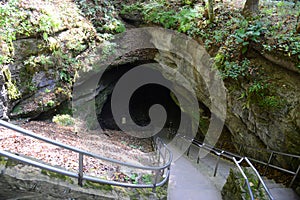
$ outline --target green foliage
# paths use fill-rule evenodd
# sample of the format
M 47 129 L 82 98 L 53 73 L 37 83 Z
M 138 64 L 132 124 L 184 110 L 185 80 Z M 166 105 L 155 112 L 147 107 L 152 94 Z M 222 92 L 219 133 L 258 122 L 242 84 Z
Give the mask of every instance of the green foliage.
M 249 24 L 247 28 L 242 28 L 236 29 L 232 36 L 233 37 L 235 38 L 235 41 L 237 45 L 242 45 L 241 52 L 243 54 L 247 53 L 248 47 L 251 41 L 255 42 L 259 42 L 259 40 L 261 36 L 265 29 L 264 27 L 263 29 L 262 23 L 258 21 L 257 21 L 253 24 Z
M 75 121 L 74 120 L 70 115 L 66 114 L 61 114 L 63 115 L 58 115 L 54 116 L 52 120 L 53 122 L 62 126 L 70 126 L 75 124 Z
M 53 66 L 53 61 L 52 61 L 50 56 L 48 56 L 41 54 L 43 55 L 31 56 L 22 63 L 25 65 L 27 73 L 33 74 L 41 69 L 41 67 L 45 69 L 48 66 Z
M 132 183 L 134 184 L 138 184 L 138 180 L 137 177 L 138 179 L 138 174 L 136 173 L 132 173 L 134 174 L 131 174 L 130 178 Z
M 56 103 L 52 100 L 49 100 L 46 104 L 47 107 L 53 107 L 55 104 Z
M 228 61 L 227 55 L 220 53 L 218 53 L 214 59 L 215 61 L 215 66 L 219 71 L 223 79 L 231 78 L 232 79 L 237 80 L 238 78 L 247 76 L 250 68 L 250 61 L 247 59 L 246 58 L 239 62 L 240 61 Z
M 75 0 L 75 1 L 84 14 L 84 16 L 91 20 L 97 31 L 101 33 L 105 32 L 108 33 L 120 33 L 125 31 L 126 29 L 124 23 L 117 18 L 117 13 L 113 5 L 108 1 L 90 0 L 91 1 L 85 0 Z
M 280 34 L 276 35 L 273 37 L 276 42 L 276 44 L 272 45 L 265 44 L 264 46 L 266 51 L 278 50 L 282 52 L 287 56 L 291 57 L 293 56 L 297 56 L 297 57 L 300 62 L 300 38 L 299 34 L 293 33 L 294 32 L 290 32 L 285 34 Z
M 124 6 L 121 12 L 124 14 L 129 13 L 136 12 L 140 12 L 143 16 L 145 21 L 148 22 L 162 25 L 165 28 L 178 30 L 179 32 L 188 33 L 188 34 L 192 32 L 192 29 L 196 28 L 197 24 L 197 20 L 203 17 L 201 12 L 200 12 L 199 8 L 195 8 L 188 6 L 183 6 L 178 10 L 172 9 L 170 4 L 166 1 L 152 1 L 148 3 L 139 3 L 127 6 Z
M 1 71 L 4 75 L 6 79 L 5 86 L 6 86 L 9 99 L 14 100 L 18 99 L 19 97 L 20 99 L 20 95 L 21 95 L 18 89 L 14 80 L 12 80 L 11 73 L 8 67 L 5 67 L 1 69 Z
M 262 7 L 260 16 L 260 20 L 265 28 L 265 40 L 263 41 L 264 51 L 269 52 L 276 51 L 277 54 L 290 57 L 294 61 L 300 63 L 300 37 L 298 32 L 297 34 L 295 28 L 297 25 L 297 21 L 292 19 L 296 19 L 299 14 L 300 7 L 299 3 L 294 6 L 290 2 L 282 1 L 276 4 L 275 6 L 266 4 Z
M 247 168 L 243 167 L 243 170 L 248 179 L 251 189 L 256 200 L 257 199 L 266 200 L 268 199 L 267 195 L 262 186 L 261 185 L 258 189 L 257 186 L 259 182 L 259 181 L 256 175 L 252 172 L 250 168 Z M 248 191 L 247 185 L 245 184 L 244 179 L 241 173 L 239 171 L 236 175 L 237 180 L 239 183 L 239 185 L 242 197 L 246 199 L 250 199 L 250 195 Z
M 10 44 L 11 42 L 15 40 L 17 35 L 23 35 L 27 36 L 36 35 L 40 33 L 44 40 L 48 40 L 48 35 L 52 33 L 61 25 L 61 21 L 54 16 L 47 13 L 46 11 L 42 10 L 37 17 L 35 16 L 37 20 L 31 19 L 33 18 L 28 11 L 24 9 L 19 7 L 19 0 L 11 0 L 6 3 L 0 5 L 0 17 L 1 15 L 0 24 L 0 28 L 7 27 L 4 29 L 0 29 L 0 35 L 3 40 Z
M 250 104 L 254 104 L 264 109 L 272 110 L 281 109 L 285 104 L 284 100 L 278 96 L 277 97 L 274 93 L 274 86 L 269 82 L 271 81 L 261 80 L 254 80 L 247 88 L 247 90 L 241 95 L 240 99 L 246 99 L 246 103 L 244 104 L 244 108 L 249 108 Z
M 144 174 L 143 176 L 142 174 L 142 179 L 143 183 L 148 184 L 152 184 L 152 182 L 153 176 L 150 174 Z

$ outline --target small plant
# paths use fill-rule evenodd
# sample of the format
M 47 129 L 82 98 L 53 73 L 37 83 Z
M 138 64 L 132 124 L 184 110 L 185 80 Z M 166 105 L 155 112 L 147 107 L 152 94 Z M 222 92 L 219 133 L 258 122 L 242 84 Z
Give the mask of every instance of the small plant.
M 235 39 L 236 44 L 241 44 L 242 46 L 241 50 L 242 54 L 245 54 L 247 52 L 250 41 L 259 42 L 259 38 L 264 30 L 264 29 L 262 26 L 261 22 L 257 22 L 253 24 L 251 24 L 245 29 L 246 28 L 241 28 L 237 29 L 233 35 L 233 36 Z
M 52 100 L 49 100 L 46 104 L 47 107 L 53 107 L 55 104 L 56 103 Z
M 143 176 L 142 174 L 142 179 L 143 183 L 148 184 L 152 184 L 152 175 L 150 174 L 144 174 Z
M 69 115 L 68 114 L 64 114 L 62 115 L 58 115 L 54 116 L 52 120 L 53 122 L 62 126 L 70 126 L 75 124 L 75 120 Z
M 244 59 L 241 61 L 240 62 L 236 61 L 227 61 L 225 56 L 221 54 L 218 54 L 215 59 L 215 65 L 219 71 L 223 79 L 230 78 L 236 80 L 240 77 L 244 77 L 248 75 L 249 70 L 250 66 L 250 62 L 248 59 Z

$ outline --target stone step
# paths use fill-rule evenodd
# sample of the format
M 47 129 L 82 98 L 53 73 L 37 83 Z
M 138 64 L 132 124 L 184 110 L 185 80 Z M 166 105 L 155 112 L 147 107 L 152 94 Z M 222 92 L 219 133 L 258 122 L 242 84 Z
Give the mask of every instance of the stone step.
M 274 198 L 274 200 L 300 200 L 300 198 L 293 189 L 289 188 L 273 188 L 269 190 L 271 191 L 270 192 Z
M 269 189 L 276 188 L 285 188 L 285 186 L 283 184 L 277 183 L 272 179 L 268 179 L 265 177 L 263 177 L 264 182 Z

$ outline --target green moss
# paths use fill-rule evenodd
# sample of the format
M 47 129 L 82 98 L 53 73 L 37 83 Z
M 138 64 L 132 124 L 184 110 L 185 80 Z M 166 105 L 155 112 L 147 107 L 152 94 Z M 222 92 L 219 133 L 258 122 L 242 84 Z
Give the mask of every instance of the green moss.
M 22 111 L 22 109 L 20 105 L 17 105 L 13 108 L 12 113 L 15 114 L 20 114 Z
M 6 79 L 5 86 L 6 86 L 9 99 L 14 100 L 19 98 L 20 97 L 20 93 L 16 85 L 13 81 L 11 76 L 11 72 L 10 72 L 9 68 L 5 67 L 2 70 L 2 72 L 4 75 Z
M 108 191 L 112 191 L 113 189 L 114 188 L 110 185 L 106 184 L 97 183 L 90 181 L 85 181 L 84 185 L 83 186 L 83 187 L 88 188 L 98 189 Z
M 168 186 L 166 183 L 165 185 L 161 187 L 157 187 L 155 193 L 153 193 L 152 188 L 138 188 L 128 189 L 127 193 L 130 197 L 130 199 L 137 199 L 135 200 L 144 199 L 153 199 L 152 196 L 155 196 L 155 199 L 167 199 L 167 190 Z
M 0 156 L 0 165 L 4 165 L 6 167 L 13 167 L 19 164 L 20 164 L 20 162 L 13 160 L 3 156 Z
M 56 178 L 60 179 L 64 181 L 66 181 L 72 184 L 74 184 L 74 180 L 73 182 L 72 178 L 68 177 L 68 176 L 57 173 L 42 169 L 41 172 L 43 174 L 48 176 L 52 178 Z
M 5 167 L 8 160 L 6 157 L 0 156 L 0 165 L 5 165 Z

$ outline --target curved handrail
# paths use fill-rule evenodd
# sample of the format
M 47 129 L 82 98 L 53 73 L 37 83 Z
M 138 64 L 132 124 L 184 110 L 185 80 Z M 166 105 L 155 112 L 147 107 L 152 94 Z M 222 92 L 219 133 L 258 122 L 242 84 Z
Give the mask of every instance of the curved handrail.
M 214 172 L 214 176 L 216 176 L 217 171 L 220 159 L 221 155 L 222 156 L 229 159 L 233 161 L 240 171 L 245 179 L 245 182 L 247 186 L 251 200 L 255 200 L 254 199 L 250 184 L 247 177 L 241 167 L 240 164 L 243 160 L 246 160 L 252 170 L 254 170 L 255 174 L 258 178 L 259 181 L 258 188 L 260 183 L 262 183 L 263 188 L 266 192 L 269 198 L 269 199 L 273 200 L 274 199 L 268 188 L 266 186 L 263 180 L 260 175 L 252 164 L 247 157 L 242 157 L 231 152 L 219 149 L 214 147 L 214 146 L 204 143 L 202 143 L 194 139 L 192 139 L 192 144 L 193 144 L 199 147 L 200 149 L 199 151 L 203 148 L 213 153 L 218 156 L 218 159 L 216 163 Z M 186 139 L 191 140 L 191 139 L 186 137 L 179 134 L 178 135 L 178 136 L 184 139 Z M 189 155 L 190 147 L 189 147 L 187 151 L 187 155 Z M 199 152 L 198 154 L 197 163 L 199 163 Z M 236 158 L 240 159 L 238 162 Z
M 88 180 L 100 183 L 114 185 L 124 187 L 147 188 L 153 188 L 153 189 L 166 183 L 169 177 L 170 171 L 170 167 L 172 160 L 172 153 L 165 143 L 159 138 L 156 138 L 155 142 L 157 147 L 158 154 L 164 156 L 163 166 L 144 166 L 132 164 L 109 158 L 105 157 L 89 152 L 79 149 L 69 145 L 64 144 L 36 134 L 32 132 L 12 124 L 3 120 L 0 120 L 0 125 L 1 125 L 7 128 L 28 136 L 45 142 L 77 153 L 79 154 L 79 167 L 78 174 L 67 170 L 62 169 L 26 158 L 1 150 L 0 151 L 0 155 L 22 162 L 44 169 L 48 170 L 68 176 L 78 178 L 78 185 L 82 186 L 82 180 Z M 93 157 L 97 159 L 128 167 L 143 170 L 148 170 L 155 171 L 157 176 L 162 172 L 164 173 L 164 170 L 167 170 L 165 177 L 162 181 L 158 182 L 156 177 L 153 184 L 146 185 L 125 183 L 115 181 L 111 181 L 93 177 L 89 176 L 83 174 L 83 156 Z M 164 154 L 162 152 L 161 148 L 164 148 Z M 158 164 L 160 163 L 160 156 L 159 157 Z M 165 159 L 168 156 L 168 160 Z
M 252 169 L 256 175 L 259 179 L 259 180 L 262 185 L 264 189 L 267 193 L 270 198 L 272 196 L 268 188 L 264 182 L 258 171 L 256 169 L 247 157 L 244 157 L 244 158 L 248 164 Z M 259 188 L 259 185 L 258 186 Z
M 221 140 L 221 144 L 220 147 L 222 148 L 224 143 L 228 143 L 240 145 L 244 145 L 242 146 L 245 147 L 256 150 L 257 151 L 262 151 L 266 152 L 273 153 L 280 155 L 285 156 L 296 158 L 299 158 L 300 160 L 300 155 L 297 155 L 283 152 L 277 151 L 276 151 L 269 149 L 258 148 L 253 146 L 247 145 L 246 146 L 243 144 L 236 142 L 227 140 L 223 140 L 222 142 Z
M 300 172 L 300 163 L 296 171 L 292 171 L 283 167 L 272 164 L 271 163 L 272 160 L 276 154 L 279 155 L 287 157 L 299 159 L 300 161 L 300 155 L 298 155 L 287 153 L 276 151 L 270 149 L 266 149 L 258 148 L 252 146 L 246 145 L 241 144 L 237 142 L 229 141 L 223 140 L 225 141 L 221 141 L 220 150 L 225 142 L 227 142 L 228 143 L 240 145 L 240 147 L 254 150 L 255 151 L 262 151 L 270 154 L 269 158 L 267 162 L 263 161 L 253 158 L 248 157 L 248 159 L 252 161 L 266 166 L 265 170 L 263 174 L 264 175 L 265 175 L 269 167 L 271 167 L 280 171 L 293 175 L 293 177 L 289 185 L 289 187 L 293 187 L 292 186 L 297 177 Z
M 245 180 L 245 182 L 247 186 L 250 196 L 251 200 L 254 200 L 253 192 L 252 191 L 248 178 L 241 167 L 240 164 L 243 160 L 243 158 L 241 158 L 238 162 L 235 157 L 232 157 L 232 159 L 238 168 L 242 175 Z

